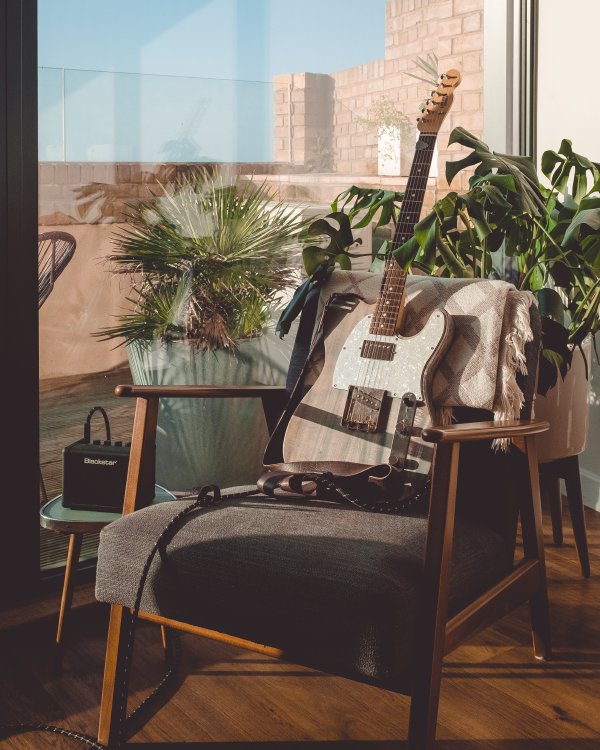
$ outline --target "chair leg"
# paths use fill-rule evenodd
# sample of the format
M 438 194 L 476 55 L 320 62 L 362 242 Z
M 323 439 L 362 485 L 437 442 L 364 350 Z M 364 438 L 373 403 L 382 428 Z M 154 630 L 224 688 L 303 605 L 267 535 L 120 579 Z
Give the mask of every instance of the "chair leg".
M 75 576 L 78 565 L 81 549 L 83 533 L 70 533 L 69 545 L 65 569 L 64 580 L 58 622 L 56 637 L 56 646 L 60 649 L 66 622 L 71 608 Z
M 98 735 L 98 742 L 108 747 L 117 745 L 120 740 L 120 733 L 126 717 L 129 674 L 129 665 L 131 661 L 131 651 L 133 647 L 133 631 L 130 630 L 132 617 L 130 609 L 117 605 L 111 605 L 111 609 L 108 634 Z M 131 631 L 131 642 L 127 641 Z
M 535 658 L 541 660 L 549 659 L 551 655 L 551 633 L 545 564 L 541 505 L 539 481 L 539 472 L 535 440 L 535 436 L 526 438 L 527 455 L 530 486 L 530 496 L 522 503 L 521 512 L 521 519 L 524 554 L 526 558 L 538 560 L 539 564 L 540 578 L 537 590 L 530 598 L 530 609 L 534 654 Z
M 545 476 L 541 475 L 542 486 L 544 493 L 548 500 L 550 511 L 554 545 L 562 546 L 563 540 L 562 511 L 562 498 L 560 484 L 560 478 L 551 472 Z
M 564 479 L 572 526 L 582 574 L 587 579 L 590 575 L 590 567 L 585 519 L 578 460 L 578 456 L 573 456 L 562 460 Z
M 433 750 L 435 743 L 441 676 L 441 659 L 432 675 L 433 679 L 430 685 L 430 692 L 426 695 L 416 695 L 411 698 L 408 739 L 408 750 Z
M 417 610 L 420 624 L 415 645 L 408 740 L 409 750 L 430 750 L 434 748 L 439 701 L 446 626 L 449 583 L 453 539 L 457 481 L 460 443 L 436 446 L 432 475 L 428 527 L 423 576 L 420 595 L 421 601 Z

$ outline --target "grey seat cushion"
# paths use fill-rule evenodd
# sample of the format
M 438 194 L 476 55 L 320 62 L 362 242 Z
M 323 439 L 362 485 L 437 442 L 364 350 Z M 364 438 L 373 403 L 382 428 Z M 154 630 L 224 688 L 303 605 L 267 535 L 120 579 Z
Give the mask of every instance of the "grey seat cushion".
M 303 499 L 274 499 L 259 496 L 230 502 L 192 515 L 167 548 L 166 556 L 157 555 L 150 571 L 142 603 L 142 610 L 281 648 L 289 661 L 402 690 L 408 689 L 403 679 L 413 648 L 417 602 L 427 522 L 423 515 L 389 516 Z M 96 592 L 97 600 L 133 607 L 143 564 L 156 538 L 183 504 L 176 501 L 144 509 L 111 523 L 102 531 L 98 559 Z M 477 596 L 486 587 L 500 578 L 510 565 L 502 538 L 487 528 L 457 520 L 450 591 L 450 609 L 455 610 Z

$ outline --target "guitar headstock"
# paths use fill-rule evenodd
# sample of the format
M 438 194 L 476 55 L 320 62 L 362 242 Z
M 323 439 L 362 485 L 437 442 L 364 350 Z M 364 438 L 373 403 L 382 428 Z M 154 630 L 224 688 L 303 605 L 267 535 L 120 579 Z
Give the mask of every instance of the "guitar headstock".
M 444 119 L 453 102 L 454 89 L 461 83 L 461 77 L 459 71 L 455 69 L 451 69 L 441 75 L 440 82 L 437 87 L 432 93 L 421 116 L 418 118 L 417 127 L 422 133 L 438 133 Z

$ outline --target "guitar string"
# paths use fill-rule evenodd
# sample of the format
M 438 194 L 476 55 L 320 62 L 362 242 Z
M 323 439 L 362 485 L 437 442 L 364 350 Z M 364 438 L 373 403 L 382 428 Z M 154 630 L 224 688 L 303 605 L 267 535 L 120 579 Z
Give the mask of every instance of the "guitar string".
M 401 269 L 391 252 L 408 240 L 414 232 L 414 225 L 418 222 L 426 188 L 436 139 L 436 134 L 431 139 L 420 135 L 427 147 L 415 154 L 406 189 L 406 197 L 398 222 L 397 230 L 394 235 L 385 266 L 385 294 L 379 297 L 375 312 L 374 319 L 376 333 L 383 328 L 384 335 L 392 336 L 402 331 L 396 329 L 396 323 L 401 313 L 405 293 L 407 274 Z M 371 369 L 375 374 L 375 385 L 382 387 L 386 385 L 379 380 L 385 364 L 384 360 L 376 360 L 375 367 Z M 375 337 L 383 342 L 383 335 Z
M 384 272 L 383 292 L 380 296 L 374 313 L 372 329 L 375 334 L 375 343 L 384 341 L 382 336 L 395 334 L 395 320 L 397 319 L 404 285 L 404 277 L 397 278 L 395 260 L 392 256 L 388 255 Z M 398 231 L 395 235 L 390 252 L 402 243 L 407 238 L 409 225 L 414 225 L 417 212 L 422 203 L 421 196 L 426 187 L 427 175 L 418 175 L 427 160 L 425 150 L 420 150 L 415 157 L 407 185 L 408 196 L 398 222 Z M 375 364 L 371 368 L 371 372 L 367 372 L 367 377 L 370 387 L 377 386 L 384 363 L 380 360 L 372 360 Z
M 399 268 L 391 253 L 411 236 L 415 225 L 418 221 L 426 188 L 435 139 L 435 134 L 433 139 L 423 138 L 427 148 L 418 150 L 415 156 L 407 184 L 407 199 L 403 204 L 404 208 L 398 220 L 398 230 L 394 236 L 384 271 L 384 284 L 383 291 L 378 300 L 373 318 L 376 342 L 385 342 L 384 336 L 396 335 L 395 324 L 401 311 L 402 297 L 405 292 L 406 274 L 398 274 Z M 380 380 L 381 374 L 385 369 L 385 361 L 376 359 L 370 373 L 366 370 L 370 388 L 382 385 Z
M 399 313 L 399 308 L 404 290 L 405 276 L 398 277 L 396 262 L 392 255 L 387 256 L 384 270 L 384 274 L 377 304 L 373 315 L 369 333 L 376 335 L 367 339 L 365 354 L 366 362 L 359 362 L 358 383 L 364 383 L 364 388 L 372 388 L 384 385 L 380 380 L 381 374 L 385 371 L 384 360 L 379 359 L 378 345 L 385 343 L 385 337 L 394 334 L 395 322 Z M 401 212 L 391 250 L 398 245 L 397 236 L 402 237 L 408 226 L 417 222 L 412 214 L 416 214 L 422 202 L 421 194 L 426 186 L 427 174 L 422 181 L 423 175 L 418 175 L 427 160 L 425 150 L 420 150 L 415 156 L 407 186 L 411 190 Z M 352 421 L 355 417 L 356 398 L 351 401 L 349 417 Z
M 378 344 L 386 343 L 384 337 L 395 334 L 395 323 L 399 315 L 406 282 L 406 273 L 397 278 L 395 262 L 391 252 L 405 242 L 414 230 L 414 225 L 418 222 L 428 179 L 437 133 L 421 133 L 418 140 L 423 140 L 425 148 L 419 150 L 415 155 L 407 183 L 406 198 L 402 206 L 397 228 L 384 269 L 384 275 L 379 296 L 370 326 L 370 335 L 374 329 L 375 337 L 369 339 L 365 350 L 366 362 L 359 362 L 357 383 L 363 383 L 365 388 L 377 387 L 382 385 L 380 378 L 384 369 L 384 360 L 371 357 L 380 355 Z M 350 404 L 348 420 L 355 421 L 356 398 Z
M 425 146 L 415 154 L 407 183 L 406 198 L 402 205 L 397 227 L 384 268 L 384 273 L 377 303 L 371 322 L 369 333 L 374 329 L 375 335 L 373 343 L 366 345 L 365 355 L 382 353 L 377 351 L 377 345 L 385 342 L 384 336 L 396 334 L 396 322 L 401 312 L 402 300 L 405 290 L 407 274 L 403 272 L 398 279 L 396 271 L 399 267 L 391 253 L 409 239 L 414 232 L 414 227 L 419 220 L 440 124 L 446 114 L 428 112 L 438 123 L 432 132 L 421 132 L 417 142 L 422 140 Z M 357 382 L 371 388 L 382 384 L 380 380 L 385 360 L 367 358 L 367 363 L 359 363 Z M 352 399 L 348 417 L 351 422 L 355 420 L 356 399 Z M 431 94 L 439 93 L 440 86 Z M 384 306 L 391 301 L 390 309 Z M 386 333 L 379 333 L 382 326 Z M 390 312 L 395 313 L 390 320 Z

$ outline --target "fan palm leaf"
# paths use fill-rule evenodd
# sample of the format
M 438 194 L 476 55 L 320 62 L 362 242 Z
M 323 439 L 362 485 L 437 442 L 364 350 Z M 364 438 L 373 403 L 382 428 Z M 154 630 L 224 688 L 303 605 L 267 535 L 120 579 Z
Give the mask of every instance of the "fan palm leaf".
M 185 178 L 172 185 L 161 185 L 161 194 L 144 203 L 129 206 L 129 224 L 113 237 L 115 251 L 110 257 L 113 270 L 132 276 L 132 293 L 129 299 L 134 308 L 120 316 L 118 324 L 97 333 L 103 339 L 122 338 L 124 342 L 142 339 L 190 339 L 203 348 L 235 347 L 235 340 L 258 334 L 269 319 L 271 307 L 283 290 L 294 282 L 294 256 L 299 254 L 298 234 L 308 226 L 298 212 L 283 202 L 273 199 L 266 186 L 237 180 L 230 184 L 204 174 Z

